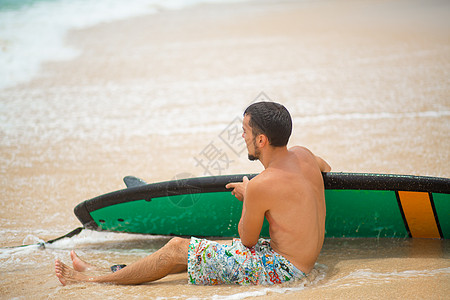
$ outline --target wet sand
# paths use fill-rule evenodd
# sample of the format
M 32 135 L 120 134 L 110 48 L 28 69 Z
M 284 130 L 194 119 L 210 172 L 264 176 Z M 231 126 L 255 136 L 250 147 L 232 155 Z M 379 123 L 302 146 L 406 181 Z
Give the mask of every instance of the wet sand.
M 110 23 L 71 32 L 66 37 L 66 44 L 80 50 L 80 56 L 70 61 L 56 61 L 43 64 L 40 75 L 29 82 L 0 91 L 0 170 L 1 174 L 0 233 L 2 247 L 34 242 L 37 237 L 46 241 L 80 226 L 72 208 L 81 201 L 123 187 L 122 177 L 132 174 L 151 182 L 169 180 L 180 174 L 204 175 L 205 171 L 194 160 L 211 142 L 227 153 L 232 160 L 226 168 L 215 170 L 213 175 L 258 172 L 263 168 L 247 160 L 245 153 L 237 155 L 220 140 L 219 135 L 259 94 L 287 105 L 294 119 L 294 132 L 289 145 L 304 145 L 327 160 L 335 171 L 411 174 L 449 177 L 450 121 L 450 54 L 448 4 L 444 1 L 321 1 L 316 2 L 266 1 L 255 3 L 203 5 Z M 190 287 L 184 275 L 176 275 L 152 284 L 133 287 L 118 287 L 107 285 L 79 285 L 61 287 L 53 272 L 53 258 L 60 257 L 67 263 L 70 248 L 77 248 L 88 260 L 105 265 L 133 261 L 161 245 L 166 238 L 107 236 L 87 233 L 70 241 L 63 241 L 46 250 L 0 251 L 0 294 L 6 298 L 21 297 L 70 299 L 75 297 L 112 298 L 121 295 L 128 298 L 155 297 L 207 298 L 213 295 L 248 295 L 275 298 L 442 298 L 449 293 L 449 254 L 447 241 L 369 240 L 327 239 L 319 263 L 327 266 L 324 279 L 313 285 L 295 290 L 267 290 L 263 287 Z

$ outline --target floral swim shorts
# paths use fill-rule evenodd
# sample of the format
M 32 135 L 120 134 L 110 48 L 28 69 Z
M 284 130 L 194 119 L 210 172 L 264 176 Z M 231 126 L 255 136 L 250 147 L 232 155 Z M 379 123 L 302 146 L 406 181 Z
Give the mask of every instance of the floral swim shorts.
M 258 243 L 251 248 L 248 248 L 241 243 L 240 239 L 233 239 L 232 245 L 223 245 L 209 240 L 192 237 L 190 241 L 188 252 L 188 269 L 189 283 L 194 284 L 206 285 L 227 284 L 238 284 L 242 285 L 259 284 L 270 285 L 304 278 L 306 275 L 286 259 L 271 248 L 269 240 L 259 239 Z

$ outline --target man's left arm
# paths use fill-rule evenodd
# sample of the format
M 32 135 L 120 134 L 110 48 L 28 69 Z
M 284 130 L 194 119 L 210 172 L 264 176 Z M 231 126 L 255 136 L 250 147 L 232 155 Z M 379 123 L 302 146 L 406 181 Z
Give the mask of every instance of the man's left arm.
M 245 246 L 250 248 L 254 246 L 258 241 L 263 223 L 265 213 L 267 210 L 265 207 L 265 195 L 261 190 L 257 181 L 253 180 L 248 182 L 243 201 L 243 208 L 241 218 L 238 227 L 239 234 L 241 241 Z

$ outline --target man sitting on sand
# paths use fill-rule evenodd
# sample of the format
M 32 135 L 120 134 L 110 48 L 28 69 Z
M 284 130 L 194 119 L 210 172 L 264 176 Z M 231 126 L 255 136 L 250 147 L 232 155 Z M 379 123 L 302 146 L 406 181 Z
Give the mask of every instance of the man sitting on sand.
M 245 176 L 242 182 L 228 183 L 225 188 L 233 189 L 232 193 L 238 200 L 243 201 L 243 209 L 238 228 L 240 239 L 234 239 L 232 245 L 224 245 L 208 240 L 195 238 L 187 239 L 174 237 L 166 245 L 154 253 L 113 273 L 97 276 L 90 276 L 83 272 L 94 267 L 82 260 L 72 251 L 73 270 L 58 259 L 55 263 L 56 275 L 63 285 L 76 282 L 92 282 L 122 284 L 138 284 L 157 280 L 169 274 L 182 272 L 187 270 L 190 284 L 276 284 L 303 278 L 312 270 L 319 255 L 324 241 L 325 217 L 324 183 L 321 172 L 330 172 L 330 166 L 322 159 L 314 155 L 306 148 L 297 146 L 288 149 L 287 145 L 292 129 L 292 122 L 290 114 L 284 106 L 271 102 L 259 102 L 249 106 L 244 113 L 243 128 L 243 137 L 246 142 L 249 160 L 259 160 L 266 169 L 250 181 Z M 267 240 L 259 238 L 265 216 L 268 221 L 271 239 Z

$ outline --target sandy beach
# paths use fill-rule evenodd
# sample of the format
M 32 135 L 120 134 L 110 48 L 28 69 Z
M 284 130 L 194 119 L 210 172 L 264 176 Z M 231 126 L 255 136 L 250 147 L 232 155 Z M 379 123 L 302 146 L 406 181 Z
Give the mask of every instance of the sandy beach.
M 271 100 L 283 103 L 291 112 L 295 124 L 289 145 L 304 145 L 327 160 L 335 172 L 365 172 L 450 177 L 448 162 L 450 158 L 450 37 L 449 5 L 448 1 L 268 1 L 202 4 L 109 22 L 72 30 L 65 35 L 64 44 L 79 54 L 70 60 L 46 60 L 32 79 L 0 90 L 0 167 L 1 177 L 0 228 L 0 247 L 30 244 L 62 235 L 81 225 L 72 212 L 81 201 L 124 187 L 122 177 L 134 174 L 150 183 L 179 177 L 261 172 L 262 166 L 223 144 L 219 136 L 229 124 L 239 121 L 245 108 L 255 100 Z M 87 260 L 104 266 L 132 262 L 154 251 L 166 242 L 169 238 L 90 232 L 83 232 L 80 236 L 58 242 L 44 250 L 26 249 L 0 249 L 0 298 L 72 299 L 80 297 L 96 299 L 117 298 L 204 299 L 242 299 L 246 297 L 277 299 L 373 299 L 377 298 L 444 299 L 450 292 L 449 242 L 445 240 L 327 239 L 320 257 L 316 277 L 294 286 L 272 288 L 223 286 L 219 287 L 189 286 L 185 274 L 175 275 L 151 284 L 127 287 L 79 284 L 63 288 L 54 274 L 53 261 L 57 256 L 69 264 L 69 250 L 74 248 Z M 232 158 L 225 168 L 207 171 L 194 160 L 211 142 Z

